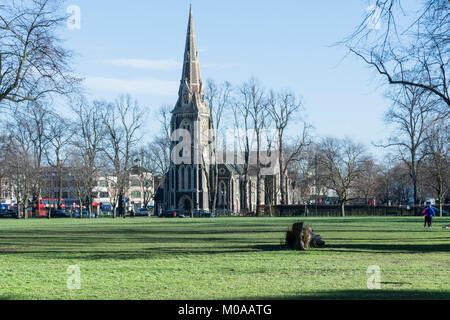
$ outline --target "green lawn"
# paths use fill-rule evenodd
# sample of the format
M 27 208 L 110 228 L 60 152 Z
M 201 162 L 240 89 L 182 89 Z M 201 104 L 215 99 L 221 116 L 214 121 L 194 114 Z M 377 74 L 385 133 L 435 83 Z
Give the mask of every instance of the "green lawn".
M 112 219 L 56 219 L 0 220 L 0 299 L 321 299 L 450 299 L 450 230 L 443 229 L 443 225 L 450 225 L 450 218 L 436 217 L 432 230 L 424 230 L 422 217 L 371 217 L 315 218 L 310 217 L 302 219 L 326 240 L 326 247 L 300 252 L 281 249 L 280 244 L 288 227 L 299 218 L 246 218 L 162 219 L 156 218 Z M 367 290 L 366 281 L 369 276 L 366 272 L 369 265 L 378 265 L 381 269 L 381 290 Z M 69 276 L 66 272 L 70 265 L 77 265 L 81 271 L 81 289 L 69 290 L 66 283 Z

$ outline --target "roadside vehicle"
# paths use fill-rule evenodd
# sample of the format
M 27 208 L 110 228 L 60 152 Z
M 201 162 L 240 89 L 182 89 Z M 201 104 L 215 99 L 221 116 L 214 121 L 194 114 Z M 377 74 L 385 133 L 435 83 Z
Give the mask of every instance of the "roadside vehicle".
M 193 217 L 214 217 L 214 215 L 211 211 L 203 210 L 205 209 L 200 209 L 198 210 L 194 210 L 193 213 Z
M 83 209 L 82 212 L 82 218 L 89 218 L 89 213 L 87 209 Z M 74 217 L 76 218 L 80 218 L 80 212 L 78 209 L 76 212 L 75 210 L 75 215 Z M 95 214 L 93 211 L 91 214 L 91 218 L 95 218 Z
M 17 211 L 7 210 L 3 210 L 1 211 L 0 212 L 0 218 L 16 218 L 17 216 Z
M 184 218 L 185 216 L 183 211 L 181 210 L 176 210 L 170 209 L 172 210 L 167 210 L 163 213 L 162 217 L 173 217 Z
M 148 216 L 148 210 L 145 208 L 140 208 L 136 211 L 135 216 Z
M 63 209 L 51 209 L 50 214 L 52 219 L 53 218 L 62 218 L 71 217 L 71 214 Z
M 12 205 L 8 205 L 7 209 L 3 216 L 4 217 L 11 217 L 15 218 L 19 215 L 17 214 L 20 213 L 20 217 L 24 217 L 24 214 L 23 205 L 21 205 L 20 204 L 19 209 L 17 204 L 10 204 Z M 28 216 L 31 217 L 32 210 L 31 206 L 29 206 L 27 212 L 28 210 Z
M 0 213 L 5 212 L 5 214 L 8 208 L 8 204 L 4 203 L 1 203 L 0 206 Z
M 56 199 L 38 199 L 37 202 L 36 212 L 36 216 L 48 216 L 49 209 L 50 210 L 59 208 L 58 207 L 58 200 Z M 61 199 L 60 202 L 61 209 L 65 209 L 70 207 L 71 205 L 67 199 Z
M 113 210 L 112 205 L 110 204 L 101 204 L 100 210 L 103 212 L 112 212 Z

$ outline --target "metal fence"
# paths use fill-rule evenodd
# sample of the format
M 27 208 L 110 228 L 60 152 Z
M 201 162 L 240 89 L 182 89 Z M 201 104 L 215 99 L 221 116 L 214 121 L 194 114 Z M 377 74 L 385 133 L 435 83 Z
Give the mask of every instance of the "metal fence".
M 260 209 L 259 216 L 275 216 L 279 217 L 302 216 L 324 216 L 331 217 L 336 216 L 341 216 L 341 209 L 340 205 L 278 205 L 276 206 L 261 206 Z M 345 211 L 345 216 L 420 216 L 424 206 L 382 206 L 360 205 L 347 205 L 344 207 Z M 443 205 L 443 215 L 448 217 L 450 210 L 450 205 Z M 438 209 L 435 214 L 439 217 L 439 206 L 435 204 L 434 208 Z

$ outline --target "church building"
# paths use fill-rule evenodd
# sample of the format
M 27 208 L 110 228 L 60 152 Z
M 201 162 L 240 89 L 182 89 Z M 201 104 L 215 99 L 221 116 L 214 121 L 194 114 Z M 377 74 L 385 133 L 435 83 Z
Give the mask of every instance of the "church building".
M 246 166 L 242 164 L 227 163 L 214 165 L 209 161 L 205 161 L 203 152 L 211 142 L 211 138 L 208 134 L 214 125 L 212 120 L 211 111 L 205 100 L 205 94 L 201 76 L 192 10 L 192 6 L 189 15 L 182 73 L 178 94 L 178 99 L 173 109 L 170 125 L 172 137 L 177 136 L 176 132 L 188 133 L 189 137 L 183 136 L 182 140 L 191 140 L 191 148 L 177 149 L 178 141 L 173 141 L 171 145 L 171 163 L 155 198 L 155 214 L 162 214 L 168 210 L 179 212 L 188 216 L 195 212 L 208 211 L 213 211 L 213 189 L 216 193 L 215 211 L 231 213 L 256 212 L 256 190 L 257 172 L 255 166 Z M 260 177 L 260 205 L 269 204 L 274 205 L 279 203 L 279 175 L 277 171 L 273 175 Z M 288 197 L 292 197 L 292 192 L 288 192 Z

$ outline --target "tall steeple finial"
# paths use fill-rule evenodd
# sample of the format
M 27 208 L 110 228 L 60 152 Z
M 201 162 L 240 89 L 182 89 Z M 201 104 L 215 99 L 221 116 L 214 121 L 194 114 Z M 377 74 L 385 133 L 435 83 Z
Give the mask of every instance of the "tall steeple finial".
M 196 41 L 193 17 L 192 9 L 192 5 L 191 3 L 190 8 L 186 39 L 182 74 L 179 92 L 179 99 L 177 105 L 184 104 L 188 104 L 198 98 L 202 99 L 203 94 L 202 83 L 198 58 L 198 53 Z

